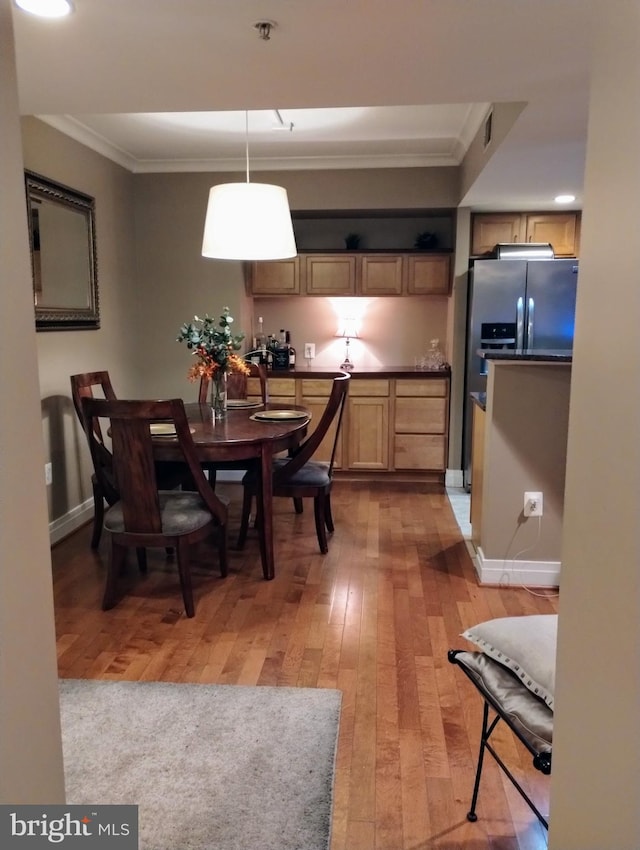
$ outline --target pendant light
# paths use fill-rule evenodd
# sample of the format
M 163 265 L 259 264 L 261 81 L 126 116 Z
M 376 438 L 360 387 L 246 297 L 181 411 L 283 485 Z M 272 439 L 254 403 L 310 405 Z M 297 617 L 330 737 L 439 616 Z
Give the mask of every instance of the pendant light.
M 249 173 L 248 111 L 245 111 L 246 182 L 222 184 L 210 187 L 202 247 L 202 256 L 230 260 L 269 260 L 296 257 L 297 251 L 286 190 L 280 186 L 250 182 Z

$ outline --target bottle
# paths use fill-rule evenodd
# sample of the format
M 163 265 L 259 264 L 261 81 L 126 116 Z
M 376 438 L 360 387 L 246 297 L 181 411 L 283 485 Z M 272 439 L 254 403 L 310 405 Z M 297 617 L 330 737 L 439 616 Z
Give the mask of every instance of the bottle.
M 258 332 L 255 339 L 255 350 L 260 351 L 259 362 L 263 365 L 267 365 L 267 339 L 264 333 L 263 324 L 263 316 L 258 316 Z
M 290 331 L 286 331 L 286 342 L 288 347 L 289 357 L 289 369 L 295 369 L 296 361 L 296 351 L 295 347 L 291 345 Z

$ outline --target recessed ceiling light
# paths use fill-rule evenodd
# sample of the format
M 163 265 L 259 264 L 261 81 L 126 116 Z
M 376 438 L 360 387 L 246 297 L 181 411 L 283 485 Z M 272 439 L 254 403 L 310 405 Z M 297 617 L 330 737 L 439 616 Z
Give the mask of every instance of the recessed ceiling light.
M 575 195 L 569 194 L 562 194 L 555 197 L 554 201 L 558 204 L 565 204 L 572 203 L 575 199 Z
M 25 11 L 41 17 L 52 18 L 56 18 L 63 17 L 69 14 L 73 9 L 72 3 L 68 0 L 15 0 L 17 6 Z

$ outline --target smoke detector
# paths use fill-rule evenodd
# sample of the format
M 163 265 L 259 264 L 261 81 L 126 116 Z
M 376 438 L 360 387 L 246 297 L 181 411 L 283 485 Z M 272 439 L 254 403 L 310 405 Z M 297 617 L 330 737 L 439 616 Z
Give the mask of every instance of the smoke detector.
M 261 40 L 270 40 L 271 30 L 276 27 L 276 22 L 269 20 L 262 20 L 255 23 L 254 27 L 258 32 L 259 36 Z

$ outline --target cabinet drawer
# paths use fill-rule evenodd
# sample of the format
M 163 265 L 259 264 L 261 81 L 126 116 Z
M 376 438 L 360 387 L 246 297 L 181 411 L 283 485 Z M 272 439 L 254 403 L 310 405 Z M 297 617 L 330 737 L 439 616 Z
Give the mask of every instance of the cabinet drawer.
M 385 396 L 389 396 L 389 379 L 358 380 L 352 378 L 349 383 L 349 397 L 357 396 L 364 397 Z
M 333 383 L 332 379 L 301 379 L 301 391 L 303 397 L 307 396 L 326 397 L 330 395 Z
M 271 401 L 277 401 L 277 397 L 284 397 L 289 399 L 295 399 L 296 393 L 295 378 L 276 378 L 271 376 L 271 373 L 268 378 L 268 383 L 269 397 Z
M 396 397 L 404 396 L 409 397 L 446 397 L 447 393 L 447 379 L 423 379 L 397 379 L 395 385 Z
M 446 428 L 446 399 L 436 398 L 397 398 L 395 408 L 395 432 L 409 434 L 443 434 Z
M 407 470 L 412 469 L 445 471 L 445 439 L 444 435 L 397 434 L 394 440 L 394 465 L 396 470 Z

